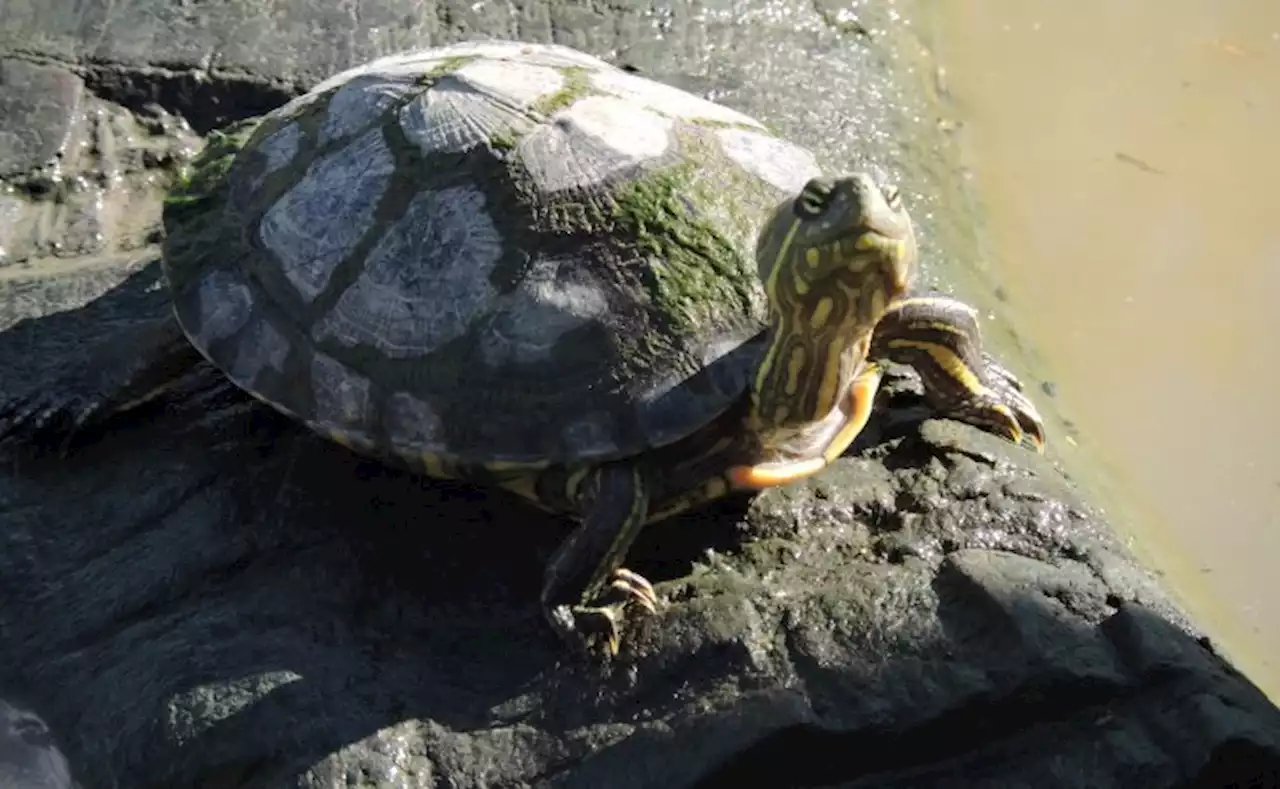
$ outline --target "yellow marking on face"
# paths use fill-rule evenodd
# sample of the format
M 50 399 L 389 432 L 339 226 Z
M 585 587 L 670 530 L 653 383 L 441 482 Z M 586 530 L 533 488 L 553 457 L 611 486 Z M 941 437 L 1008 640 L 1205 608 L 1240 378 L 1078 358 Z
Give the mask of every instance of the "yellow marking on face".
M 878 317 L 883 314 L 887 306 L 887 302 L 886 295 L 881 287 L 874 287 L 870 295 L 869 309 L 872 316 Z
M 798 390 L 800 376 L 805 366 L 806 356 L 805 350 L 803 346 L 794 346 L 788 360 L 788 377 L 785 389 L 787 395 L 794 395 Z
M 805 257 L 807 263 L 812 269 L 817 267 L 821 264 L 822 260 L 820 251 L 816 248 L 811 248 L 806 249 Z
M 776 282 L 784 267 L 782 263 L 787 259 L 793 245 L 795 236 L 798 231 L 800 224 L 800 220 L 793 220 L 790 225 L 775 255 L 767 288 L 769 292 L 776 292 Z
M 869 364 L 857 375 L 849 393 L 852 403 L 847 420 L 824 451 L 823 456 L 825 462 L 830 463 L 842 455 L 868 422 L 876 394 L 883 372 L 878 365 Z
M 771 294 L 777 292 L 777 282 L 783 268 L 781 264 L 789 253 L 800 224 L 799 220 L 793 220 L 790 225 L 775 255 L 769 278 L 766 284 L 766 291 Z M 778 348 L 778 343 L 771 343 L 768 351 L 757 372 L 755 384 L 758 389 L 763 388 L 766 379 L 776 362 L 775 356 Z
M 808 293 L 810 289 L 810 287 L 807 281 L 797 273 L 793 279 L 795 290 L 800 295 L 804 295 Z
M 727 473 L 727 477 L 735 488 L 749 490 L 759 490 L 786 484 L 808 477 L 825 467 L 826 462 L 822 457 L 793 462 L 732 467 Z
M 425 473 L 429 476 L 440 478 L 446 478 L 450 476 L 447 471 L 443 461 L 439 456 L 429 453 L 422 453 L 421 460 Z
M 874 250 L 879 249 L 883 246 L 883 242 L 880 236 L 870 233 L 864 233 L 855 240 L 854 245 L 855 249 L 862 251 Z
M 336 430 L 330 429 L 326 429 L 325 432 L 326 436 L 332 441 L 348 449 L 354 449 L 353 444 L 345 434 Z
M 834 307 L 834 300 L 829 297 L 822 297 L 818 302 L 814 309 L 813 313 L 810 317 L 809 324 L 811 328 L 816 330 L 822 328 L 827 322 Z
M 806 186 L 799 197 L 800 206 L 805 213 L 811 217 L 815 217 L 821 214 L 825 206 L 826 199 L 830 196 L 830 189 L 820 190 L 816 188 L 811 184 Z
M 899 348 L 913 348 L 925 351 L 946 374 L 967 390 L 975 393 L 982 393 L 987 391 L 985 386 L 969 366 L 965 364 L 959 356 L 949 349 L 939 344 L 912 340 L 896 339 L 889 342 L 890 347 Z

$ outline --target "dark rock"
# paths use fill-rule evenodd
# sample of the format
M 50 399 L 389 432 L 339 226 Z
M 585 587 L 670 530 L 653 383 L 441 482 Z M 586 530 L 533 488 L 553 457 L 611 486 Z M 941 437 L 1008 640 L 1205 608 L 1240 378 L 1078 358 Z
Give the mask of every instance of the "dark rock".
M 1280 753 L 1280 712 L 1210 649 L 1052 462 L 956 423 L 927 419 L 912 378 L 890 380 L 878 415 L 847 458 L 808 483 L 715 505 L 652 527 L 635 547 L 630 565 L 658 582 L 667 610 L 632 629 L 619 660 L 599 668 L 578 662 L 557 644 L 535 606 L 542 567 L 565 525 L 497 492 L 423 480 L 354 456 L 274 414 L 203 369 L 169 396 L 80 436 L 67 457 L 9 450 L 0 459 L 0 681 L 43 710 L 86 786 L 494 786 L 617 787 L 826 786 L 1177 787 L 1274 776 Z M 909 29 L 888 22 L 883 8 L 859 8 L 855 30 L 808 3 L 613 5 L 570 2 L 507 4 L 386 0 L 376 3 L 9 0 L 0 34 L 5 103 L 0 162 L 21 203 L 11 262 L 0 274 L 0 399 L 74 371 L 101 341 L 166 309 L 154 260 L 157 182 L 126 204 L 131 223 L 106 223 L 101 248 L 86 245 L 75 221 L 34 221 L 71 203 L 55 188 L 33 187 L 59 141 L 100 127 L 133 129 L 121 171 L 132 184 L 169 172 L 197 132 L 270 107 L 319 78 L 377 54 L 480 35 L 566 42 L 748 111 L 818 151 L 831 169 L 870 160 L 903 177 L 937 281 L 961 280 L 971 249 L 967 215 L 953 203 L 952 167 L 911 74 L 924 78 Z M 90 148 L 64 170 L 99 175 L 105 160 Z M 87 121 L 76 106 L 102 110 Z

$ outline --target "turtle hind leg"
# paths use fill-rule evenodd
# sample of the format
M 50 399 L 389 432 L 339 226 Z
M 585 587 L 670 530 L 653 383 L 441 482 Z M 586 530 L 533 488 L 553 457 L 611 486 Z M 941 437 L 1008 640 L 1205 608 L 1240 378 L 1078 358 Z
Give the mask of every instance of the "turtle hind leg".
M 658 602 L 654 590 L 646 579 L 622 567 L 626 553 L 647 521 L 649 500 L 648 489 L 642 470 L 633 464 L 607 464 L 592 471 L 568 494 L 583 515 L 582 522 L 557 550 L 547 565 L 541 599 L 544 613 L 557 633 L 571 645 L 588 651 L 599 650 L 612 656 L 617 654 L 622 626 L 628 614 L 637 606 L 648 613 L 656 613 Z
M 112 336 L 91 350 L 85 363 L 71 373 L 31 385 L 23 391 L 0 397 L 0 443 L 19 442 L 45 448 L 55 445 L 64 453 L 77 431 L 152 400 L 177 383 L 202 358 L 190 344 L 173 317 L 167 316 Z
M 923 381 L 929 403 L 942 415 L 969 423 L 1019 443 L 1028 442 L 1038 451 L 1043 451 L 1045 440 L 1043 420 L 1032 402 L 1025 396 L 1020 380 L 984 350 L 976 311 L 962 302 L 946 297 L 909 297 L 893 304 L 875 329 L 869 354 L 872 358 L 889 360 L 915 368 Z

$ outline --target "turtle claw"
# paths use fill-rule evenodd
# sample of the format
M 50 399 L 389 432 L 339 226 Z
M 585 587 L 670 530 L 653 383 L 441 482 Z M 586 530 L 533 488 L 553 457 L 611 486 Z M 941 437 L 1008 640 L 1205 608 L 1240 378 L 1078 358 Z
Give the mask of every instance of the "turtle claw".
M 1043 422 L 1033 405 L 1024 397 L 1019 394 L 1019 402 L 1014 402 L 1011 409 L 1020 428 L 1021 432 L 1020 442 L 1030 443 L 1037 453 L 1044 454 L 1046 442 Z
M 948 416 L 997 434 L 1016 445 L 1030 444 L 1037 453 L 1043 453 L 1045 445 L 1044 427 L 1040 417 L 1034 406 L 1020 391 L 1007 381 L 992 380 L 981 392 L 975 392 L 966 402 L 947 411 Z
M 985 371 L 988 384 L 994 399 L 1000 403 L 1007 414 L 1005 421 L 1011 428 L 1011 439 L 1016 443 L 1030 443 L 1039 454 L 1044 452 L 1046 441 L 1044 422 L 1035 406 L 1025 394 L 1023 384 L 1014 374 L 988 354 L 984 354 Z
M 565 640 L 587 652 L 603 651 L 608 657 L 617 656 L 620 647 L 622 626 L 634 605 L 648 614 L 656 614 L 659 604 L 655 590 L 645 578 L 624 568 L 614 570 L 604 603 L 593 605 L 557 606 L 549 611 L 548 618 L 554 628 Z
M 611 588 L 630 597 L 629 602 L 639 605 L 650 615 L 656 615 L 658 607 L 658 599 L 655 591 L 649 581 L 638 574 L 623 568 L 618 568 L 614 573 L 614 578 L 611 584 Z
M 603 606 L 558 606 L 548 611 L 548 619 L 561 638 L 572 646 L 588 654 L 601 649 L 610 657 L 617 656 L 620 644 L 620 627 L 625 603 Z

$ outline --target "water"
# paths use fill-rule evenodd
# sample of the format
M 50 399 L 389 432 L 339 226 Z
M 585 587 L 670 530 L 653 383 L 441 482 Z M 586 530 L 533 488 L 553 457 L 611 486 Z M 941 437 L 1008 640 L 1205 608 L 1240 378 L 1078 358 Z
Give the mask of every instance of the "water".
M 927 20 L 961 129 L 956 133 L 990 225 L 985 230 L 1010 297 L 1013 318 L 1043 354 L 1058 383 L 1060 409 L 1079 426 L 1081 445 L 1102 461 L 1108 488 L 1128 503 L 1120 525 L 1130 527 L 1149 563 L 1162 570 L 1195 616 L 1264 690 L 1280 702 L 1280 396 L 1280 3 L 1273 0 L 970 0 L 932 5 L 937 18 Z

